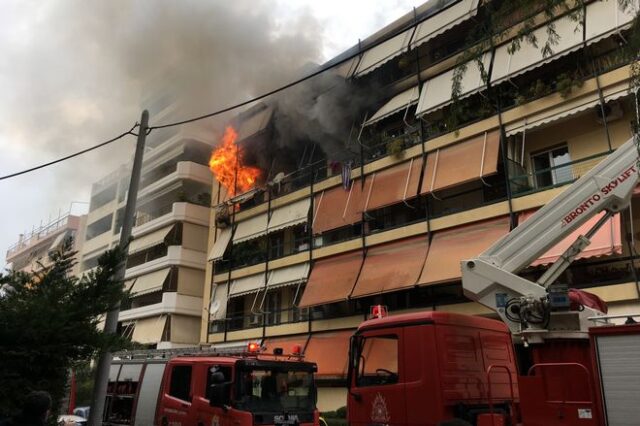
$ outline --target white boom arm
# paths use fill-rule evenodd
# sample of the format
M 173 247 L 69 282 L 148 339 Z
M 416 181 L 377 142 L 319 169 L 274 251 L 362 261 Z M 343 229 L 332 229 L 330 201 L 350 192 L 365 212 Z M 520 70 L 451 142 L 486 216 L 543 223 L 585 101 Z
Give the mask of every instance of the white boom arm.
M 605 210 L 610 215 L 627 207 L 634 189 L 639 180 L 638 169 L 638 150 L 633 137 L 524 222 L 476 258 L 461 262 L 463 287 L 466 296 L 496 311 L 515 334 L 519 334 L 529 340 L 540 340 L 551 333 L 568 335 L 572 332 L 586 332 L 589 324 L 587 317 L 601 314 L 595 310 L 587 308 L 580 312 L 567 312 L 557 313 L 549 312 L 547 285 L 553 282 L 588 243 L 596 228 L 579 238 L 536 284 L 516 274 L 562 240 L 592 217 Z M 603 219 L 598 223 L 598 227 L 607 221 Z M 521 318 L 515 322 L 514 316 Z

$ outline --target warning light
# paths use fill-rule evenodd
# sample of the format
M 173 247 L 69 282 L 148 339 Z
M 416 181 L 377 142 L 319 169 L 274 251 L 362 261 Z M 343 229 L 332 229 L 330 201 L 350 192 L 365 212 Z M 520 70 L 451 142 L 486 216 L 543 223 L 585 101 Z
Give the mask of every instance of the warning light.
M 258 343 L 252 342 L 248 344 L 248 352 L 251 353 L 255 353 L 259 352 L 260 348 L 260 346 Z
M 371 311 L 370 313 L 372 318 L 383 318 L 387 316 L 388 314 L 387 306 L 383 305 L 375 305 L 371 307 Z
M 294 344 L 292 347 L 292 354 L 295 355 L 301 355 L 302 350 L 302 346 L 299 344 Z

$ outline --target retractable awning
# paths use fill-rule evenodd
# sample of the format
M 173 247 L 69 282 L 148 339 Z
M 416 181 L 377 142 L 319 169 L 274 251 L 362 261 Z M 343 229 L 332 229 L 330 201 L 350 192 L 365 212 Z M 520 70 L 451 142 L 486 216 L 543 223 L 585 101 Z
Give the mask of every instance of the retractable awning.
M 428 252 L 429 246 L 427 234 L 382 244 L 368 249 L 366 253 L 364 263 L 351 297 L 355 298 L 395 291 L 405 288 L 413 287 L 418 281 Z
M 167 316 L 161 314 L 161 316 L 136 320 L 131 340 L 143 344 L 151 344 L 160 342 L 166 325 Z
M 268 217 L 266 212 L 253 217 L 238 223 L 233 237 L 233 242 L 235 244 L 262 236 L 267 233 Z
M 573 116 L 597 107 L 600 103 L 600 98 L 597 92 L 589 95 L 574 99 L 528 116 L 524 119 L 505 125 L 505 131 L 507 136 L 511 136 L 556 122 L 563 119 Z M 626 82 L 603 88 L 602 92 L 605 102 L 613 101 L 629 94 L 629 86 L 627 82 Z
M 229 297 L 236 297 L 257 292 L 264 288 L 265 280 L 265 273 L 260 273 L 258 274 L 250 275 L 245 277 L 234 279 L 231 284 Z
M 393 97 L 387 102 L 369 119 L 364 124 L 364 126 L 368 126 L 399 112 L 405 111 L 412 105 L 416 104 L 419 98 L 419 87 L 416 86 Z
M 354 224 L 362 221 L 362 215 L 366 199 L 369 189 L 370 179 L 366 179 L 364 188 L 362 188 L 360 178 L 353 181 L 348 191 L 341 186 L 328 189 L 315 196 L 314 206 L 315 210 L 312 223 L 313 233 L 318 234 L 345 226 Z
M 421 171 L 423 163 L 421 159 L 411 159 L 411 160 L 388 168 L 381 171 L 376 172 L 367 179 L 371 179 L 370 192 L 367 197 L 365 210 L 370 211 L 413 198 L 417 195 Z
M 573 20 L 571 16 L 566 15 L 554 21 L 555 31 L 559 36 L 556 43 L 550 46 L 554 53 L 546 57 L 542 51 L 542 47 L 547 41 L 549 37 L 547 33 L 548 25 L 543 25 L 531 33 L 538 41 L 538 45 L 534 46 L 528 42 L 521 43 L 520 48 L 512 54 L 508 51 L 512 43 L 508 42 L 496 48 L 491 77 L 491 81 L 493 85 L 553 61 L 582 47 L 582 30 L 575 31 L 579 23 Z
M 215 320 L 221 320 L 226 317 L 227 301 L 227 283 L 217 283 L 212 290 L 213 292 L 213 296 L 209 308 L 209 315 Z
M 607 221 L 595 234 L 591 239 L 591 243 L 575 258 L 580 259 L 618 254 L 622 254 L 622 235 L 620 214 L 616 214 Z M 585 235 L 604 215 L 604 211 L 590 219 L 564 239 L 533 262 L 531 266 L 545 265 L 554 263 L 565 251 L 580 235 Z M 518 223 L 520 224 L 524 222 L 536 212 L 534 211 L 529 211 L 518 214 Z
M 226 250 L 231 239 L 232 233 L 231 227 L 227 227 L 229 228 L 222 229 L 211 250 L 208 257 L 208 261 L 216 261 L 220 260 L 223 256 Z
M 288 205 L 276 208 L 272 214 L 268 224 L 268 232 L 271 232 L 283 229 L 307 222 L 311 202 L 310 198 L 306 198 Z
M 448 30 L 470 18 L 476 15 L 479 2 L 479 0 L 461 0 L 441 11 L 435 15 L 430 17 L 418 25 L 411 44 L 411 48 L 413 49 L 424 43 L 425 43 Z
M 276 269 L 270 271 L 267 283 L 267 289 L 270 290 L 286 286 L 299 284 L 307 281 L 310 266 L 308 262 L 298 264 Z
M 433 236 L 425 264 L 418 282 L 419 285 L 430 285 L 461 280 L 461 272 L 460 261 L 477 257 L 499 239 L 508 233 L 510 229 L 509 217 L 494 219 L 470 224 L 435 232 Z
M 362 58 L 356 70 L 355 75 L 357 78 L 369 73 L 395 57 L 407 51 L 408 51 L 409 42 L 414 31 L 414 27 L 374 47 L 368 49 L 363 53 Z
M 451 69 L 424 82 L 421 92 L 415 116 L 419 117 L 444 107 L 453 101 L 453 80 L 456 67 Z M 459 99 L 464 98 L 484 89 L 486 85 L 483 80 L 481 71 L 478 65 L 477 61 L 473 60 L 466 63 L 467 68 L 462 77 L 460 85 L 460 92 Z M 488 72 L 492 54 L 488 52 L 482 55 L 481 61 L 486 72 Z
M 165 282 L 171 271 L 171 269 L 167 268 L 134 278 L 125 282 L 125 288 L 127 289 L 131 288 L 132 295 L 137 296 L 162 290 Z
M 273 112 L 273 108 L 267 107 L 245 119 L 240 121 L 238 128 L 238 141 L 241 141 L 250 137 L 266 129 L 271 119 Z
M 67 230 L 60 233 L 54 240 L 48 250 L 49 251 L 55 251 L 61 249 L 62 245 L 65 241 L 66 237 L 70 235 L 70 231 Z
M 586 6 L 586 21 L 585 25 L 586 39 L 587 44 L 591 44 L 609 36 L 613 33 L 620 31 L 629 27 L 635 16 L 635 12 L 639 9 L 640 3 L 638 0 L 631 0 L 628 8 L 622 8 L 618 0 L 602 0 L 592 2 Z
M 162 244 L 166 238 L 173 229 L 175 225 L 170 225 L 168 226 L 139 237 L 134 237 L 129 246 L 129 253 L 141 251 L 159 244 Z
M 316 377 L 320 379 L 341 379 L 346 378 L 350 337 L 354 334 L 355 329 L 346 330 L 331 332 L 315 333 L 311 335 L 305 351 L 305 360 L 316 363 L 318 368 Z
M 307 307 L 347 300 L 357 280 L 363 261 L 363 254 L 360 250 L 341 254 L 315 261 L 313 266 L 306 286 L 298 307 Z
M 494 130 L 453 145 L 448 146 L 428 153 L 426 161 L 420 194 L 425 194 L 452 187 L 479 179 L 497 173 L 500 138 L 499 130 Z

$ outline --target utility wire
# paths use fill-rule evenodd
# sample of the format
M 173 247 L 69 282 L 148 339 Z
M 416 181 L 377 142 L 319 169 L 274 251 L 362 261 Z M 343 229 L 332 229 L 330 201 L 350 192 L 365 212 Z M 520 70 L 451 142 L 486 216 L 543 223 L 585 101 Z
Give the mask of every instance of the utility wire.
M 186 124 L 216 116 L 253 103 L 283 91 L 315 77 L 331 69 L 339 66 L 388 41 L 408 30 L 414 29 L 420 24 L 438 13 L 442 12 L 445 8 L 442 9 L 435 9 L 424 15 L 419 19 L 412 19 L 409 24 L 405 24 L 392 33 L 370 44 L 364 49 L 360 47 L 352 54 L 336 62 L 326 65 L 311 73 L 289 83 L 240 103 L 220 109 L 216 111 L 191 118 L 165 124 L 150 126 L 148 130 L 161 129 Z M 450 8 L 453 3 L 445 7 Z
M 363 54 L 363 53 L 380 45 L 410 29 L 415 27 L 435 14 L 440 12 L 445 9 L 436 9 L 431 11 L 418 20 L 414 19 L 409 25 L 404 25 L 396 31 L 370 44 L 365 49 L 359 48 L 352 54 L 340 60 L 320 68 L 313 72 L 289 83 L 240 103 L 209 113 L 199 116 L 175 122 L 153 126 L 149 126 L 146 130 L 147 136 L 153 129 L 161 129 L 185 124 L 201 120 L 225 113 L 258 101 L 285 90 L 317 76 L 331 69 L 339 66 Z M 130 130 L 119 135 L 111 139 L 98 144 L 91 147 L 52 161 L 25 170 L 0 177 L 0 181 L 15 177 L 59 163 L 107 145 L 112 143 L 128 135 L 138 136 L 132 131 L 140 125 L 137 122 Z
M 34 171 L 59 163 L 97 149 L 112 143 L 128 135 L 132 135 L 134 129 L 140 124 L 136 123 L 130 130 L 123 133 L 113 138 L 93 146 L 66 156 L 34 167 L 10 174 L 2 176 L 0 176 L 0 180 L 4 180 L 25 174 Z

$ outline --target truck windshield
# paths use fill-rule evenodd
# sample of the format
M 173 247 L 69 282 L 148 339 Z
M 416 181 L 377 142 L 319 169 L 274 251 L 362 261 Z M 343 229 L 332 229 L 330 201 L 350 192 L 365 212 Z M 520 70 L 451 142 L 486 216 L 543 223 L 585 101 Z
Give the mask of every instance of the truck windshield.
M 315 394 L 312 373 L 307 371 L 299 371 L 276 368 L 257 368 L 240 371 L 239 389 L 237 403 L 238 407 L 254 412 L 278 412 L 276 413 L 311 411 L 315 409 Z

